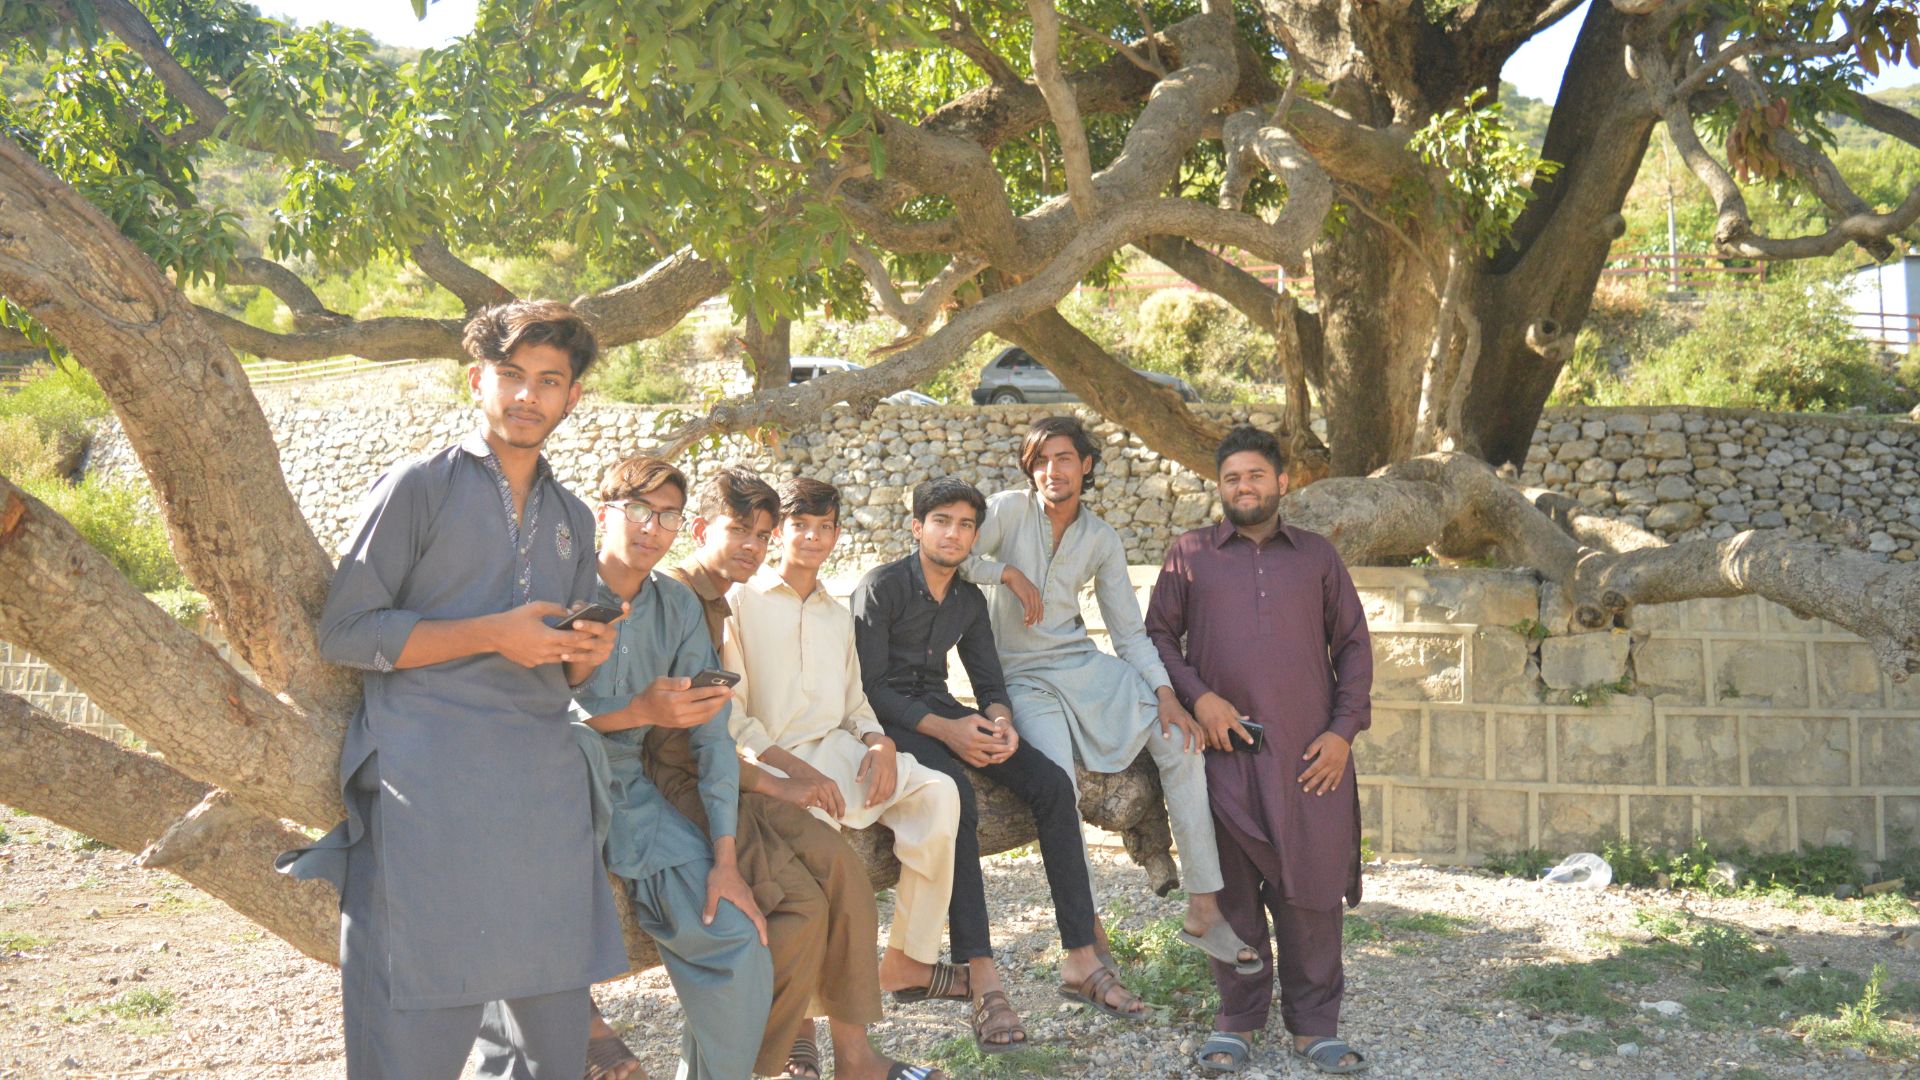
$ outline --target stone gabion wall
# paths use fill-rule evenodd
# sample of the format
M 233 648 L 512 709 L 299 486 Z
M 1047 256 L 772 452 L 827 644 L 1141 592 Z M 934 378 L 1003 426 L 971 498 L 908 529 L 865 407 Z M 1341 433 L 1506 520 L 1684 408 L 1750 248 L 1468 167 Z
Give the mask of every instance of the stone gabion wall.
M 1549 409 L 1540 422 L 1520 479 L 1530 486 L 1544 486 L 1573 497 L 1590 508 L 1644 525 L 1667 539 L 1722 538 L 1748 528 L 1776 528 L 1851 545 L 1899 561 L 1913 561 L 1920 538 L 1920 424 L 1860 416 L 1788 415 L 1713 409 Z
M 1557 490 L 1601 511 L 1633 521 L 1668 539 L 1727 536 L 1746 527 L 1781 527 L 1799 535 L 1862 547 L 1884 558 L 1909 561 L 1920 555 L 1920 424 L 1878 418 L 1767 414 L 1705 409 L 1593 409 L 1547 410 L 1519 478 L 1522 483 Z M 1030 421 L 1068 406 L 881 408 L 864 420 L 845 409 L 830 410 L 817 424 L 768 446 L 734 438 L 692 464 L 694 479 L 721 462 L 739 462 L 777 480 L 801 472 L 839 484 L 847 500 L 848 524 L 837 565 L 864 565 L 898 556 L 906 549 L 907 496 L 915 482 L 948 472 L 968 478 L 988 493 L 1025 484 L 1016 463 L 1019 436 Z M 475 413 L 466 405 L 435 401 L 336 409 L 281 405 L 267 407 L 290 488 L 328 550 L 337 550 L 351 528 L 358 500 L 378 474 L 400 459 L 448 445 L 472 429 Z M 1092 505 L 1121 532 L 1132 563 L 1158 564 L 1173 536 L 1218 514 L 1211 483 L 1150 450 L 1116 425 L 1087 416 L 1105 449 Z M 549 443 L 549 457 L 563 481 L 585 496 L 608 466 L 672 428 L 684 409 L 590 404 L 579 409 Z M 88 467 L 134 477 L 139 468 L 117 427 L 109 423 L 98 436 Z M 1224 422 L 1277 423 L 1277 407 L 1204 405 L 1200 410 Z

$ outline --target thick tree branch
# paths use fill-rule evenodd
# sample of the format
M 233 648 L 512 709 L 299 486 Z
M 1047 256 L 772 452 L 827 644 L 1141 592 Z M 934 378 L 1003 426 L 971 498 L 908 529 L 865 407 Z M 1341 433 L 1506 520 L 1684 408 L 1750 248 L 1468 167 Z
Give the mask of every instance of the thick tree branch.
M 1213 467 L 1213 452 L 1227 432 L 1224 426 L 1189 410 L 1174 389 L 1154 382 L 1120 362 L 1052 308 L 1020 321 L 1002 324 L 995 333 L 1041 360 L 1063 385 L 1100 414 L 1142 438 L 1158 452 L 1205 476 Z
M 290 311 L 296 329 L 302 332 L 313 332 L 346 324 L 352 321 L 350 316 L 328 309 L 306 282 L 284 265 L 258 256 L 239 259 L 227 276 L 228 283 L 263 287 L 284 303 Z
M 155 489 L 176 555 L 190 580 L 205 592 L 237 651 L 268 686 L 313 711 L 344 717 L 359 698 L 357 680 L 319 657 L 314 627 L 333 569 L 279 473 L 276 443 L 238 362 L 168 279 L 95 207 L 9 140 L 0 137 L 0 290 L 74 352 L 103 387 Z
M 1889 105 L 1856 91 L 1849 91 L 1847 96 L 1858 111 L 1861 121 L 1870 127 L 1899 139 L 1912 146 L 1920 147 L 1920 116 Z
M 336 766 L 347 713 L 305 714 L 274 697 L 221 658 L 213 646 L 150 602 L 60 516 L 0 476 L 0 637 L 23 647 L 59 669 L 103 709 L 166 756 L 171 767 L 202 781 L 232 790 L 270 814 L 327 827 L 341 816 Z
M 985 268 L 985 262 L 968 256 L 960 256 L 941 269 L 912 302 L 905 300 L 880 257 L 863 245 L 855 244 L 850 249 L 850 256 L 865 275 L 883 312 L 900 324 L 909 338 L 916 338 L 924 334 L 952 298 L 955 292 Z
M 469 312 L 514 299 L 514 293 L 474 267 L 456 257 L 442 238 L 433 235 L 410 246 L 409 255 L 427 276 L 455 295 Z
M 1056 305 L 1099 261 L 1120 247 L 1154 234 L 1182 235 L 1201 242 L 1233 243 L 1244 234 L 1247 222 L 1266 230 L 1265 223 L 1189 200 L 1145 199 L 1113 207 L 1078 233 L 1042 270 L 1017 286 L 962 309 L 936 332 L 869 369 L 823 376 L 800 385 L 764 391 L 714 407 L 706 416 L 674 433 L 661 443 L 658 453 L 673 458 L 704 437 L 772 426 L 792 429 L 805 425 L 834 403 L 845 401 L 861 408 L 890 393 L 919 383 L 959 357 L 971 342 L 1004 322 L 1021 320 Z
M 1074 92 L 1065 79 L 1059 60 L 1060 17 L 1051 0 L 1026 0 L 1032 24 L 1031 55 L 1035 81 L 1052 117 L 1061 151 L 1069 202 L 1082 222 L 1090 219 L 1099 211 L 1099 196 L 1093 187 L 1090 150 Z
M 56 720 L 14 695 L 0 693 L 0 803 L 38 815 L 125 851 L 138 853 L 202 806 L 213 790 L 179 773 L 158 758 L 126 748 Z M 272 870 L 276 853 L 308 842 L 306 835 L 274 818 L 223 800 L 216 818 L 224 823 L 219 844 L 207 844 L 171 863 L 143 860 L 144 865 L 168 870 L 218 898 L 315 959 L 337 963 L 339 936 L 338 896 L 321 882 L 297 882 Z

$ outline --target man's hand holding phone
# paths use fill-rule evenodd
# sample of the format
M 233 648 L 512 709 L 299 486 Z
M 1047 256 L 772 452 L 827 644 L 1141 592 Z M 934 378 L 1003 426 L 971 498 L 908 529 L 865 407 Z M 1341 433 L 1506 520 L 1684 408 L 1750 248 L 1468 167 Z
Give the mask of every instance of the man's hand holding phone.
M 1219 751 L 1230 752 L 1242 746 L 1252 746 L 1254 738 L 1243 724 L 1248 718 L 1218 693 L 1209 692 L 1200 696 L 1194 703 L 1193 715 L 1205 732 L 1207 747 Z

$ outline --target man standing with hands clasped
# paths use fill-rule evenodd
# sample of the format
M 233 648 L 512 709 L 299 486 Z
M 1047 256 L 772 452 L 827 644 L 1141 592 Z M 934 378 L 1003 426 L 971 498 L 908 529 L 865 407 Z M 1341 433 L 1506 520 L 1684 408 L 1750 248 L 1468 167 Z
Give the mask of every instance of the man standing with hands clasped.
M 1349 743 L 1370 724 L 1371 648 L 1361 603 L 1337 551 L 1324 536 L 1282 522 L 1279 503 L 1287 488 L 1283 452 L 1274 436 L 1248 427 L 1233 428 L 1217 450 L 1218 486 L 1226 521 L 1182 534 L 1171 548 L 1153 592 L 1145 624 L 1179 696 L 1207 732 L 1207 778 L 1224 880 L 1219 904 L 1237 935 L 1255 944 L 1262 965 L 1257 973 L 1245 976 L 1218 960 L 1210 962 L 1222 1000 L 1212 1033 L 1194 1058 L 1209 1073 L 1239 1072 L 1251 1053 L 1251 1037 L 1267 1024 L 1276 973 L 1292 1052 L 1325 1073 L 1352 1073 L 1368 1068 L 1367 1060 L 1336 1036 L 1343 992 L 1341 899 L 1356 905 L 1360 898 L 1359 815 Z M 1264 728 L 1263 742 L 1248 726 L 1249 719 Z

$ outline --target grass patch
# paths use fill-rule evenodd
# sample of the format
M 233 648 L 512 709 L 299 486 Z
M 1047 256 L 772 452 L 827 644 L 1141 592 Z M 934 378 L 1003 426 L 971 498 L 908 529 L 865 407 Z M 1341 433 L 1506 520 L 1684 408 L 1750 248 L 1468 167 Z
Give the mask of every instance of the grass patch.
M 1384 931 L 1380 924 L 1365 917 L 1348 914 L 1343 919 L 1343 939 L 1347 944 L 1379 942 L 1384 936 Z
M 1898 924 L 1920 920 L 1920 907 L 1907 897 L 1892 892 L 1842 900 L 1824 896 L 1801 896 L 1785 890 L 1770 890 L 1766 895 L 1767 899 L 1786 909 L 1796 911 L 1812 911 L 1826 916 L 1864 923 Z
M 1886 973 L 1884 965 L 1877 964 L 1855 1001 L 1839 1006 L 1836 1016 L 1812 1019 L 1804 1025 L 1803 1033 L 1809 1042 L 1819 1046 L 1856 1048 L 1876 1057 L 1900 1060 L 1920 1057 L 1920 1038 L 1911 1024 L 1894 1025 L 1884 1014 L 1887 1004 L 1883 999 L 1883 987 Z
M 1023 845 L 1009 849 L 1003 852 L 985 856 L 982 861 L 989 862 L 1009 862 L 1037 853 L 1037 845 L 1034 841 Z
M 1174 915 L 1152 921 L 1137 930 L 1121 928 L 1109 930 L 1109 941 L 1115 958 L 1123 964 L 1126 985 L 1142 1000 L 1181 1019 L 1191 1020 L 1214 1013 L 1219 1001 L 1205 954 L 1176 940 L 1183 921 Z
M 1421 912 L 1408 915 L 1391 916 L 1382 921 L 1388 931 L 1442 936 L 1456 936 L 1473 925 L 1471 920 L 1456 916 L 1434 912 Z
M 1562 857 L 1536 848 L 1531 848 L 1516 852 L 1488 854 L 1483 860 L 1482 867 L 1502 876 L 1530 879 L 1537 879 L 1548 869 L 1560 862 Z
M 0 931 L 0 955 L 26 951 L 47 946 L 53 944 L 53 939 L 44 937 L 23 931 Z
M 176 1005 L 176 998 L 173 990 L 165 989 L 153 990 L 140 988 L 124 992 L 102 1006 L 102 1010 L 122 1020 L 162 1017 Z
M 982 1052 L 970 1036 L 954 1036 L 935 1046 L 929 1057 L 945 1072 L 958 1080 L 970 1078 L 1008 1078 L 1034 1076 L 1047 1077 L 1057 1075 L 1063 1066 L 1073 1059 L 1071 1052 L 1061 1047 L 1040 1045 L 990 1055 Z
M 1645 1038 L 1638 1028 L 1629 1026 L 1615 1028 L 1611 1027 L 1599 1030 L 1570 1031 L 1554 1039 L 1551 1045 L 1565 1054 L 1590 1057 L 1614 1057 L 1619 1046 L 1628 1043 L 1644 1043 Z
M 1543 1012 L 1570 1014 L 1606 1019 L 1625 1017 L 1633 1011 L 1625 991 L 1655 982 L 1659 977 L 1659 946 L 1628 946 L 1615 955 L 1588 962 L 1531 965 L 1517 972 L 1507 983 L 1506 995 Z

